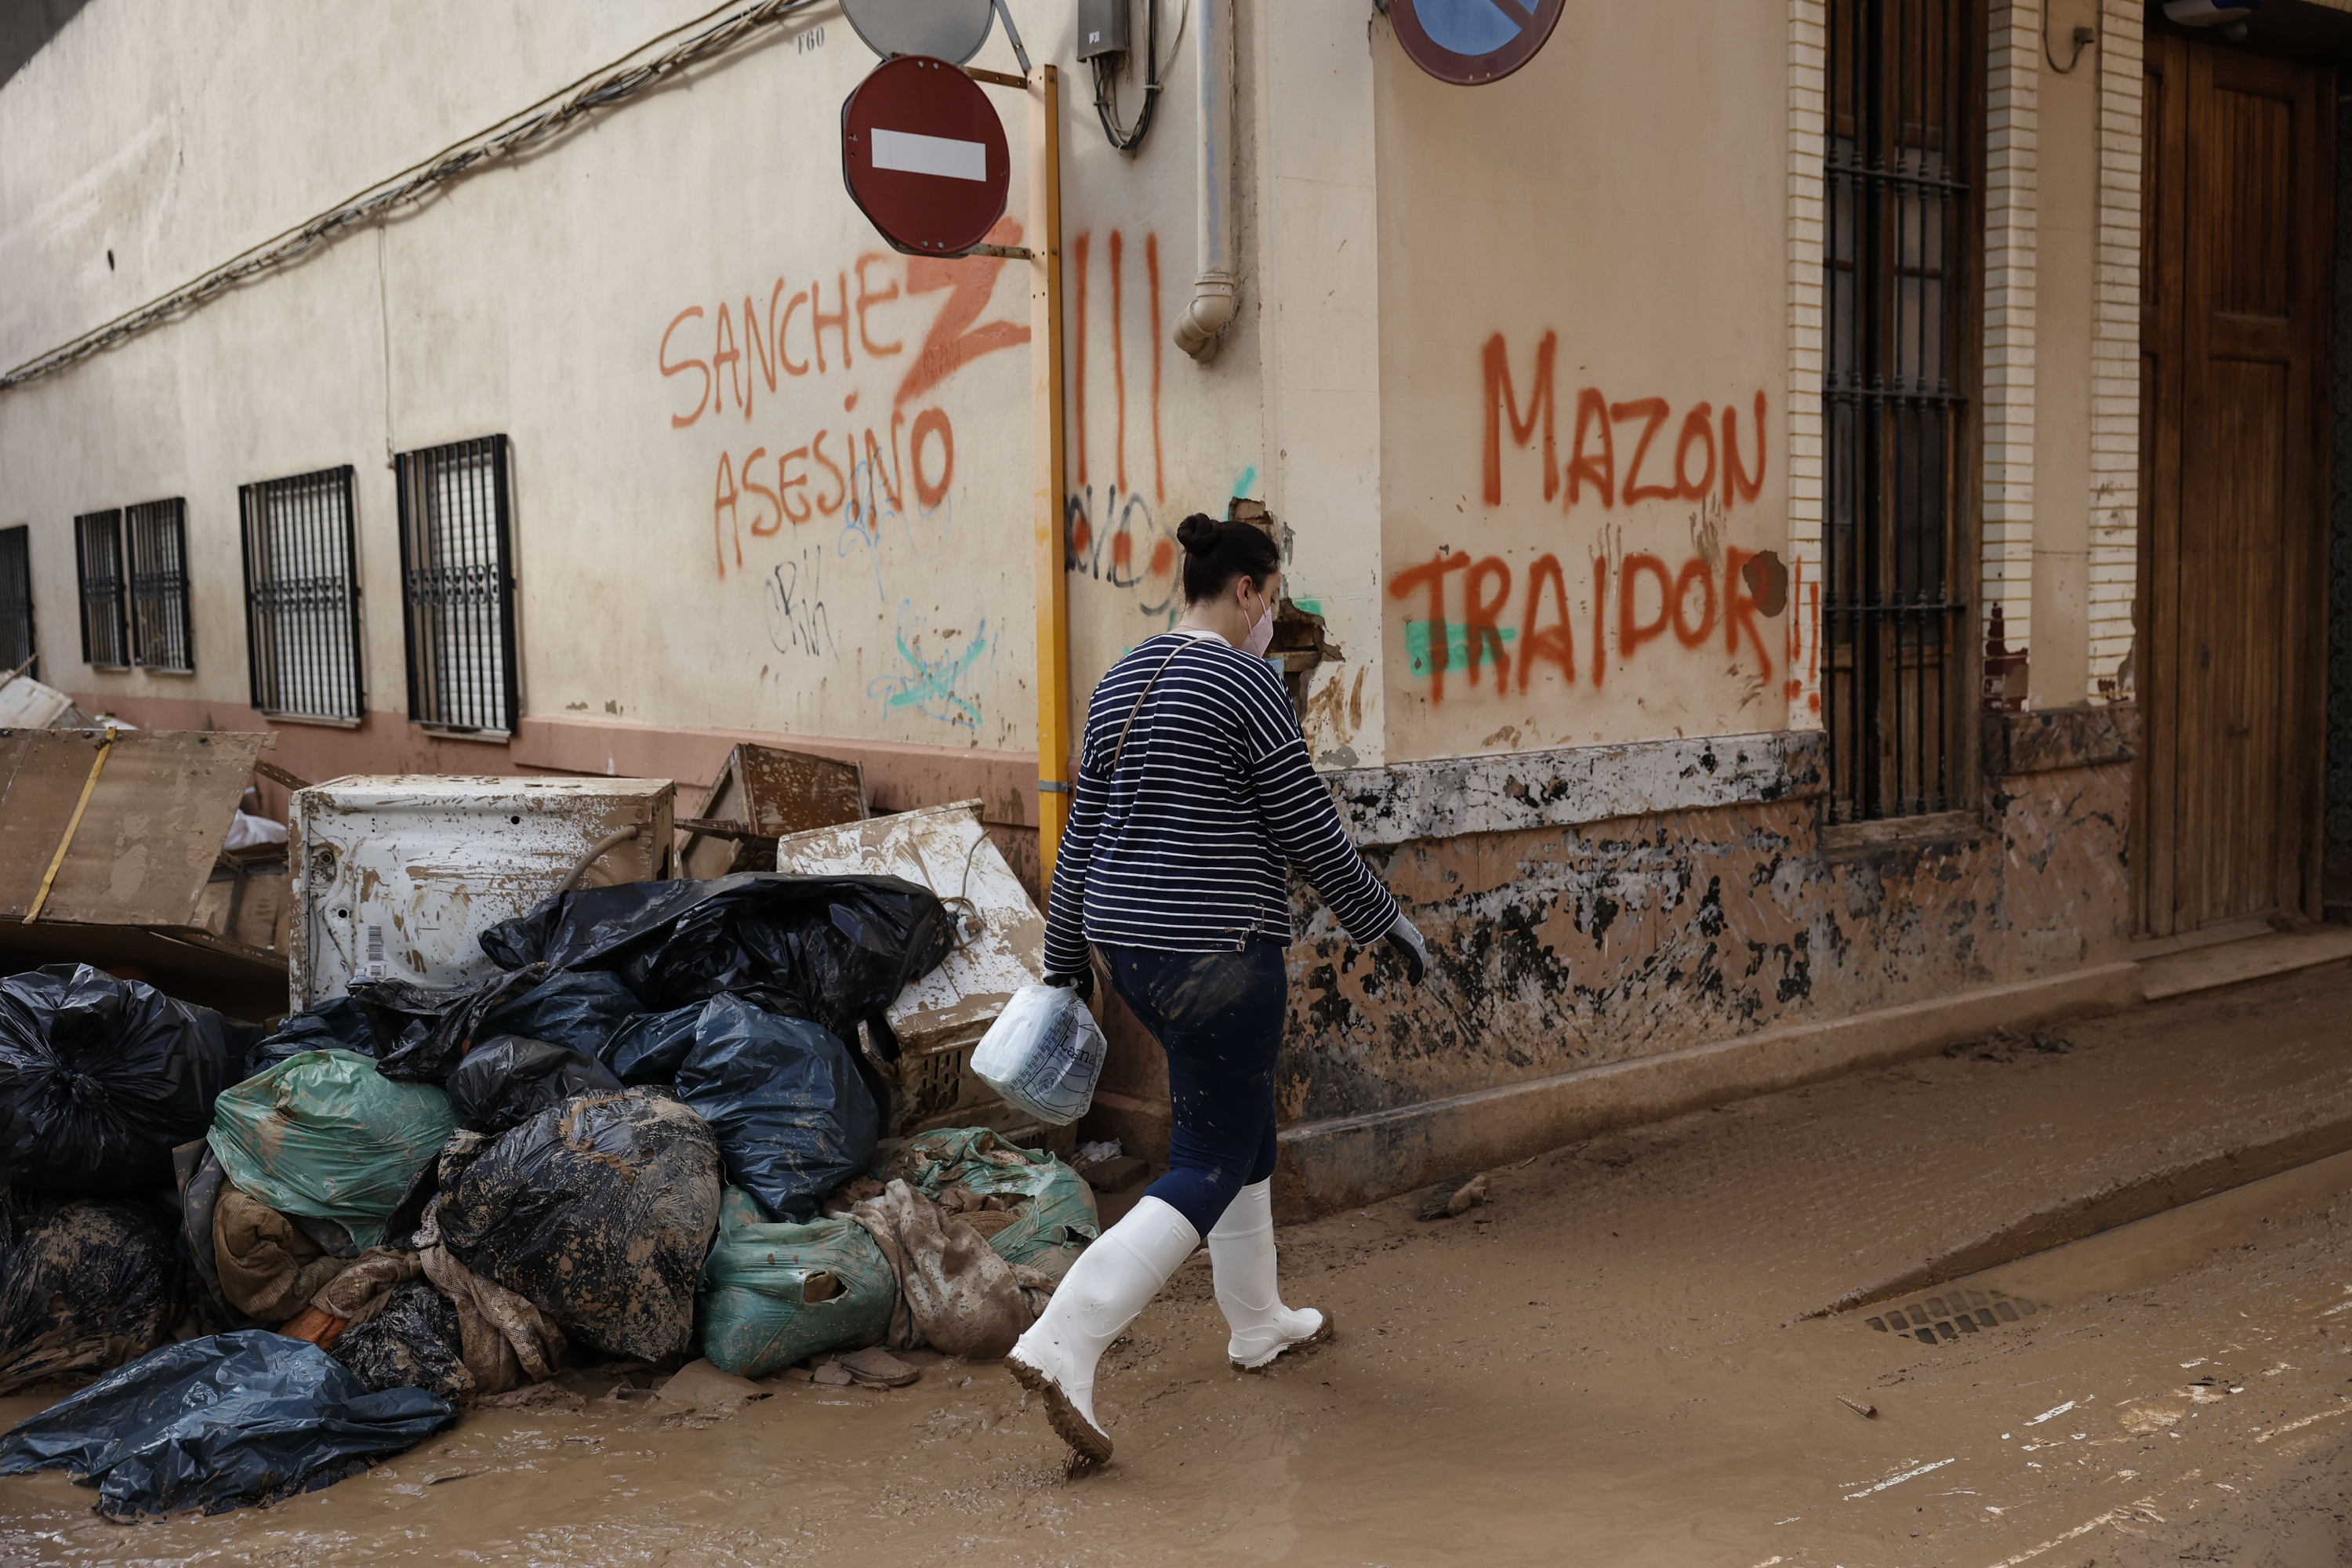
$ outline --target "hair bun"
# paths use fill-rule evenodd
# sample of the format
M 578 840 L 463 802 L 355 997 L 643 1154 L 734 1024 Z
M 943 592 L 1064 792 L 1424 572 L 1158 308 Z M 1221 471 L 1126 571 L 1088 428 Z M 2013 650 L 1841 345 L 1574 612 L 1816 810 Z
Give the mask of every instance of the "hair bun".
M 1185 518 L 1176 530 L 1176 538 L 1189 554 L 1205 554 L 1214 550 L 1219 541 L 1222 531 L 1215 521 L 1205 514 L 1194 513 Z

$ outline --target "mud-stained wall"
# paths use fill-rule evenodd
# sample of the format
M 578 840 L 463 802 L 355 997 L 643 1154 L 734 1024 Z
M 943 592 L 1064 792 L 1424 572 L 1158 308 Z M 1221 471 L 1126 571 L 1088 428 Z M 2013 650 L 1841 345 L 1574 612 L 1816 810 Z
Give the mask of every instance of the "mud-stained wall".
M 1389 1109 L 1710 1042 L 1779 1024 L 1826 1018 L 2113 961 L 2125 943 L 2127 766 L 2107 763 L 2012 777 L 1994 797 L 1983 831 L 1957 843 L 1825 853 L 1818 846 L 1819 781 L 1798 774 L 1784 799 L 1586 823 L 1421 839 L 1370 851 L 1375 865 L 1412 910 L 1436 956 L 1428 983 L 1407 991 L 1391 959 L 1353 948 L 1317 908 L 1291 954 L 1292 1018 L 1278 1092 L 1285 1124 Z

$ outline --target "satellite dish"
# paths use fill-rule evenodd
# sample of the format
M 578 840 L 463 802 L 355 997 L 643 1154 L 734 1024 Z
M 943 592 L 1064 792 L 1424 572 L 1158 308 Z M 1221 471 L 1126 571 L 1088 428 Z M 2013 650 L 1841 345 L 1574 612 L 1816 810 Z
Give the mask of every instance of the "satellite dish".
M 841 0 L 842 9 L 859 37 L 880 57 L 924 56 L 962 65 L 975 56 L 990 34 L 995 14 L 992 0 Z

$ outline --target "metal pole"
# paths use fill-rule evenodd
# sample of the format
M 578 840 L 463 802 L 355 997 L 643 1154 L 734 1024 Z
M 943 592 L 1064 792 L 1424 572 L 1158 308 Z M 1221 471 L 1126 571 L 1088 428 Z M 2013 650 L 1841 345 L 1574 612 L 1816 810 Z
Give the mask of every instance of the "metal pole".
M 1066 480 L 1058 72 L 1047 63 L 1030 72 L 1031 156 L 1028 247 L 1032 251 L 1032 320 L 1034 557 L 1036 568 L 1039 847 L 1043 883 L 1050 887 L 1059 839 L 1070 809 L 1070 695 L 1067 598 L 1062 515 Z

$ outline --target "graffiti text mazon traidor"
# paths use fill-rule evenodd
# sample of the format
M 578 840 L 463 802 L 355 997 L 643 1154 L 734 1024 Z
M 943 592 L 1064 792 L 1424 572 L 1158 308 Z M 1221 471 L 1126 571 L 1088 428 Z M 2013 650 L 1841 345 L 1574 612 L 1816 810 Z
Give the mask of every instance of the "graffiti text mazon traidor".
M 1752 659 L 1763 680 L 1776 673 L 1774 651 L 1758 618 L 1780 616 L 1790 594 L 1787 573 L 1775 553 L 1723 544 L 1674 563 L 1654 552 L 1596 553 L 1565 565 L 1559 553 L 1541 552 L 1519 574 L 1504 556 L 1441 547 L 1432 558 L 1391 570 L 1388 591 L 1404 611 L 1407 651 L 1413 673 L 1426 677 L 1432 702 L 1445 700 L 1448 670 L 1462 669 L 1473 688 L 1491 669 L 1495 693 L 1527 689 L 1547 669 L 1567 689 L 1605 683 L 1612 653 L 1621 665 L 1650 645 L 1698 651 L 1717 642 L 1732 660 Z M 1480 500 L 1490 509 L 1504 505 L 1507 489 L 1523 485 L 1568 515 L 1660 502 L 1693 508 L 1714 537 L 1761 492 L 1767 465 L 1767 395 L 1756 391 L 1746 430 L 1738 406 L 1700 401 L 1680 411 L 1663 395 L 1613 400 L 1600 386 L 1583 386 L 1565 405 L 1558 383 L 1559 335 L 1548 331 L 1538 340 L 1522 392 L 1504 334 L 1493 334 L 1481 350 Z M 1570 605 L 1589 582 L 1591 595 L 1580 629 Z M 1798 652 L 1793 626 L 1780 640 L 1782 660 L 1793 661 Z M 1528 452 L 1510 488 L 1506 462 L 1513 449 Z
M 667 416 L 671 428 L 683 429 L 737 412 L 750 425 L 763 390 L 772 397 L 801 378 L 834 379 L 853 374 L 860 354 L 872 363 L 908 356 L 886 405 L 877 399 L 860 413 L 861 389 L 852 387 L 843 397 L 841 425 L 798 430 L 782 438 L 717 455 L 712 503 L 714 555 L 720 576 L 745 564 L 743 538 L 776 535 L 785 527 L 836 516 L 871 534 L 910 500 L 927 512 L 946 500 L 955 471 L 955 433 L 948 412 L 925 398 L 963 365 L 990 353 L 1027 344 L 1029 327 L 1007 321 L 982 321 L 1005 260 L 998 257 L 945 260 L 872 252 L 796 289 L 788 275 L 772 280 L 763 309 L 757 291 L 709 307 L 690 304 L 670 317 L 658 341 L 657 369 L 680 393 Z M 945 295 L 923 341 L 910 348 L 891 310 L 909 296 Z M 990 237 L 996 243 L 1018 244 L 1019 226 L 1007 220 Z

